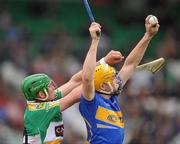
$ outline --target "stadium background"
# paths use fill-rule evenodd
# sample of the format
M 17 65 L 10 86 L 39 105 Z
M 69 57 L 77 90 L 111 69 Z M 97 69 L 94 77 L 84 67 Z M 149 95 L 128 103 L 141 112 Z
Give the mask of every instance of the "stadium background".
M 179 99 L 180 93 L 180 40 L 179 36 L 180 28 L 180 0 L 92 0 L 91 5 L 96 20 L 102 25 L 102 36 L 98 51 L 98 58 L 103 57 L 110 49 L 119 50 L 126 56 L 131 50 L 143 35 L 145 31 L 144 24 L 145 17 L 149 14 L 154 14 L 159 18 L 160 26 L 159 32 L 151 42 L 144 58 L 142 62 L 147 62 L 159 57 L 164 57 L 166 60 L 166 65 L 161 72 L 153 75 L 145 71 L 135 73 L 126 86 L 120 100 L 121 107 L 123 110 L 126 123 L 126 134 L 125 143 L 130 144 L 178 144 L 180 141 L 180 103 Z M 20 83 L 24 76 L 33 73 L 44 72 L 50 75 L 59 85 L 65 82 L 76 72 L 82 68 L 82 64 L 90 43 L 90 38 L 88 28 L 90 23 L 82 2 L 78 0 L 0 0 L 0 83 L 0 144 L 15 144 L 22 143 L 23 121 L 23 113 L 26 103 L 19 89 Z M 83 122 L 78 113 L 78 105 L 76 105 L 64 112 L 65 132 L 65 144 L 82 144 L 86 135 Z

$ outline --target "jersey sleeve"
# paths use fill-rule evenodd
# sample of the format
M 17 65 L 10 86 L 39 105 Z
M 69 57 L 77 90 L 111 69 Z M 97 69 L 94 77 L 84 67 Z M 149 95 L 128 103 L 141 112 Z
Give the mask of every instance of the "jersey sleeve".
M 62 94 L 60 90 L 59 92 L 58 88 L 55 92 L 55 96 L 56 96 L 55 100 L 60 100 L 58 99 L 62 98 Z
M 82 96 L 81 95 L 79 108 L 81 115 L 82 113 L 82 117 L 85 113 L 86 114 L 92 113 L 90 114 L 94 113 L 95 115 L 96 110 L 98 107 L 98 97 L 95 92 L 94 96 L 95 95 L 93 99 L 90 101 L 87 100 Z

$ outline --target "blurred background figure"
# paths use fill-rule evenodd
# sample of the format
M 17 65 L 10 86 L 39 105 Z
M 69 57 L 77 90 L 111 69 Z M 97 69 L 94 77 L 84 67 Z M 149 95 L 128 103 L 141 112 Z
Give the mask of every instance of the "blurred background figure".
M 157 74 L 153 75 L 145 71 L 137 72 L 129 81 L 120 98 L 122 102 L 121 106 L 126 115 L 124 116 L 126 120 L 126 129 L 125 144 L 179 144 L 180 140 L 180 46 L 180 40 L 179 36 L 180 28 L 180 0 L 137 0 L 133 2 L 125 0 L 96 0 L 91 3 L 93 12 L 97 21 L 102 24 L 102 37 L 98 51 L 98 57 L 104 56 L 110 49 L 119 50 L 126 56 L 144 33 L 144 17 L 150 13 L 157 16 L 161 25 L 159 32 L 152 41 L 147 51 L 143 62 L 150 61 L 159 57 L 164 57 L 166 60 L 166 66 Z M 81 1 L 75 0 L 33 0 L 29 1 L 25 0 L 0 0 L 0 81 L 1 85 L 0 90 L 0 144 L 17 144 L 22 142 L 23 132 L 23 114 L 26 103 L 19 89 L 21 81 L 25 76 L 33 73 L 42 72 L 46 73 L 54 79 L 59 86 L 66 81 L 76 72 L 82 68 L 82 63 L 89 48 L 87 44 L 90 39 L 88 34 L 89 20 L 83 5 Z M 65 134 L 65 139 L 64 144 L 83 144 L 86 136 L 85 126 L 79 114 L 77 104 L 64 112 Z

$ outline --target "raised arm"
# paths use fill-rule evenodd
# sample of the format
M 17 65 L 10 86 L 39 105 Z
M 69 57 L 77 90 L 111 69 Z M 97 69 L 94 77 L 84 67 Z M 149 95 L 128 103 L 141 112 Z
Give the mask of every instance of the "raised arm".
M 83 95 L 85 99 L 90 100 L 92 100 L 94 96 L 94 71 L 96 66 L 96 62 L 97 48 L 99 43 L 100 37 L 96 35 L 97 30 L 98 31 L 101 31 L 101 26 L 97 23 L 93 22 L 95 23 L 92 23 L 89 29 L 91 36 L 92 40 L 91 45 L 85 59 L 83 67 L 82 80 Z
M 150 41 L 154 35 L 158 32 L 159 26 L 158 21 L 156 21 L 156 25 L 152 24 L 149 23 L 149 18 L 152 16 L 150 15 L 146 17 L 145 22 L 146 32 L 142 38 L 139 42 L 131 52 L 126 59 L 123 66 L 120 71 L 119 74 L 121 76 L 123 83 L 124 86 L 127 81 L 132 75 L 136 68 L 136 67 L 140 62 L 141 61 L 148 46 Z

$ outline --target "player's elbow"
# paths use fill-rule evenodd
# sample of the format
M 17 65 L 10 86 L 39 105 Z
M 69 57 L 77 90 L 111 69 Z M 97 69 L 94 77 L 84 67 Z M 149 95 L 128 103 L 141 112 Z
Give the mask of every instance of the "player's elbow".
M 88 85 L 88 84 L 92 83 L 93 79 L 93 78 L 88 77 L 84 76 L 86 77 L 82 77 L 82 84 Z
M 88 84 L 92 82 L 93 80 L 93 74 L 87 73 L 89 72 L 84 72 L 82 75 L 82 83 L 84 84 Z

